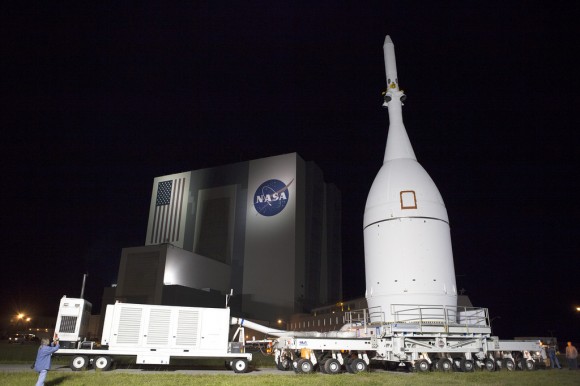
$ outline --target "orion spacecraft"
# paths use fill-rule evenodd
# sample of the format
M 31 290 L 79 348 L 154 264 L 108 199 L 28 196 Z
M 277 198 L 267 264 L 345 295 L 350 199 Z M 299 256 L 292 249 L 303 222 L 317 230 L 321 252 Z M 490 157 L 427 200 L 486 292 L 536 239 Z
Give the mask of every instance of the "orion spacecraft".
M 411 311 L 415 305 L 438 305 L 438 309 L 433 311 L 433 315 L 422 314 L 423 320 L 441 318 L 441 305 L 455 308 L 457 304 L 457 293 L 448 215 L 441 195 L 432 179 L 417 161 L 403 122 L 402 113 L 402 103 L 406 98 L 404 92 L 399 87 L 394 48 L 391 38 L 387 35 L 383 44 L 387 84 L 383 105 L 388 108 L 389 126 L 384 161 L 372 185 L 366 203 L 364 217 L 364 236 L 366 293 L 369 309 L 380 313 L 370 315 L 377 321 L 378 316 L 386 322 L 392 322 L 396 307 L 408 307 Z

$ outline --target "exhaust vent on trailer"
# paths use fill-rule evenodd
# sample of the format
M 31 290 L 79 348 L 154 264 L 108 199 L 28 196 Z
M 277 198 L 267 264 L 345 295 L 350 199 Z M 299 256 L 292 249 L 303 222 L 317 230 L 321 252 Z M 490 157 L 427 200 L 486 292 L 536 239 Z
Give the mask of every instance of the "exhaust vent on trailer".
M 74 333 L 75 331 L 77 320 L 78 318 L 75 316 L 61 316 L 61 322 L 60 327 L 58 333 Z
M 141 323 L 142 308 L 124 307 L 121 310 L 121 311 L 118 329 L 117 344 L 139 344 L 139 335 Z

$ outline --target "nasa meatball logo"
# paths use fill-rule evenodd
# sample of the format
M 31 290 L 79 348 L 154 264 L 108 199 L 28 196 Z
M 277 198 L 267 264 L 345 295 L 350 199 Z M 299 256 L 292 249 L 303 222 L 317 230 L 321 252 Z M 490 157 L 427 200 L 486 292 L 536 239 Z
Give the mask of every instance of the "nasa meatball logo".
M 257 189 L 254 195 L 254 207 L 259 214 L 269 217 L 279 214 L 287 205 L 289 198 L 289 192 L 288 188 L 293 181 L 292 179 L 287 185 L 280 180 L 272 179 L 261 184 Z

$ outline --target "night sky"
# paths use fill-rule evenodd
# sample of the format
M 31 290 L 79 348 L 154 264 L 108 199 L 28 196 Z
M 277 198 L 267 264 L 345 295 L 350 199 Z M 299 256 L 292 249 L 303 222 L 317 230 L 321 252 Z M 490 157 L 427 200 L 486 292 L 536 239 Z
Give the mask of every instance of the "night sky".
M 2 209 L 1 213 L 3 268 L 0 274 L 0 308 L 3 319 L 21 310 L 33 315 L 55 315 L 61 295 L 79 296 L 83 273 L 88 272 L 86 296 L 99 309 L 102 287 L 115 282 L 122 248 L 144 245 L 153 177 L 292 152 L 319 165 L 327 181 L 341 189 L 343 204 L 343 284 L 345 300 L 365 295 L 362 221 L 366 196 L 383 160 L 388 126 L 387 110 L 381 107 L 385 79 L 382 45 L 386 34 L 391 34 L 396 50 L 399 81 L 408 96 L 402 113 L 418 161 L 433 178 L 445 201 L 450 220 L 458 287 L 463 288 L 475 306 L 487 307 L 494 320 L 494 332 L 504 339 L 516 336 L 555 336 L 580 343 L 580 315 L 574 307 L 580 305 L 579 104 L 578 46 L 580 6 L 576 3 L 487 1 L 482 6 L 467 1 L 345 2 L 119 2 L 75 3 L 43 2 L 29 8 L 1 5 L 1 45 Z

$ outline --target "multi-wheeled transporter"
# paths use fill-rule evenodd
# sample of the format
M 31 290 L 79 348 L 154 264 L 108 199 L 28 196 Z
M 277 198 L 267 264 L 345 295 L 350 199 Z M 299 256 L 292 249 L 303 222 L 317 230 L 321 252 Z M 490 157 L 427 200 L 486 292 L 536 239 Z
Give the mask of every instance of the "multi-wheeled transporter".
M 337 374 L 345 370 L 352 373 L 366 371 L 371 362 L 380 363 L 387 369 L 394 370 L 401 366 L 420 372 L 435 370 L 446 372 L 454 371 L 470 372 L 480 368 L 492 371 L 499 369 L 514 370 L 534 370 L 545 358 L 545 353 L 539 341 L 511 341 L 492 336 L 487 309 L 441 306 L 393 305 L 394 322 L 371 322 L 373 315 L 372 309 L 346 312 L 346 325 L 339 331 L 322 333 L 298 331 L 278 331 L 260 327 L 252 323 L 240 320 L 241 325 L 276 336 L 271 347 L 279 370 L 293 370 L 299 373 L 309 373 L 318 370 L 324 373 Z M 435 319 L 434 315 L 445 315 Z
M 71 357 L 71 370 L 84 370 L 90 365 L 97 369 L 109 370 L 116 357 L 134 357 L 137 364 L 169 365 L 171 358 L 224 358 L 227 366 L 237 373 L 246 372 L 253 354 L 244 352 L 243 334 L 240 335 L 241 342 L 228 342 L 231 321 L 229 308 L 201 308 L 118 303 L 107 306 L 102 337 L 100 343 L 86 339 L 90 303 L 83 299 L 62 297 L 55 329 L 62 348 L 54 355 Z

